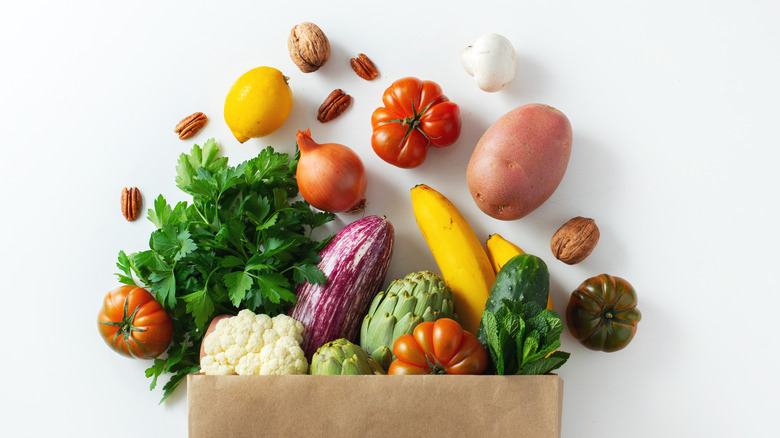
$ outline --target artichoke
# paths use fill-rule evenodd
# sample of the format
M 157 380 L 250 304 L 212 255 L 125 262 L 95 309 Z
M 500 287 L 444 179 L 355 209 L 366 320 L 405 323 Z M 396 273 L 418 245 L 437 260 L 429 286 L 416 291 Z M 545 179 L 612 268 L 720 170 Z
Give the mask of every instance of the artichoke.
M 326 343 L 317 350 L 313 356 L 309 374 L 316 375 L 368 375 L 375 374 L 380 375 L 387 374 L 377 361 L 359 346 L 343 338 Z
M 389 285 L 386 291 L 379 292 L 373 301 L 361 325 L 360 345 L 375 358 L 386 370 L 393 359 L 392 347 L 396 339 L 404 334 L 411 334 L 417 325 L 425 321 L 434 321 L 445 317 L 457 320 L 454 311 L 452 292 L 440 276 L 429 271 L 420 271 L 408 275 L 402 279 L 396 279 Z

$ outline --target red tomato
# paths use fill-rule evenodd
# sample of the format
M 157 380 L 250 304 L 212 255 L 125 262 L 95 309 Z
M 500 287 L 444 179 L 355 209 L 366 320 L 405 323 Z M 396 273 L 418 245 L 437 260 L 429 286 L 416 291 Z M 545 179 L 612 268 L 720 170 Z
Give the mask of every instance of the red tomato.
M 459 136 L 461 128 L 460 112 L 458 105 L 452 102 L 443 94 L 439 85 L 431 81 L 425 81 L 412 77 L 396 80 L 383 94 L 383 107 L 377 108 L 373 113 L 371 122 L 373 127 L 372 146 L 375 152 L 386 162 L 402 168 L 411 168 L 419 166 L 425 160 L 429 146 L 442 147 L 452 145 Z
M 168 314 L 147 290 L 133 286 L 125 285 L 112 290 L 106 295 L 103 305 L 98 314 L 98 328 L 106 343 L 116 351 L 121 354 L 135 358 L 150 359 L 157 357 L 166 351 L 171 341 L 173 333 L 173 322 Z
M 402 335 L 394 343 L 393 352 L 397 359 L 392 362 L 388 370 L 388 375 L 415 374 L 482 374 L 488 366 L 488 355 L 486 350 L 473 334 L 464 330 L 455 320 L 443 318 L 433 322 L 423 322 L 416 327 L 412 335 Z

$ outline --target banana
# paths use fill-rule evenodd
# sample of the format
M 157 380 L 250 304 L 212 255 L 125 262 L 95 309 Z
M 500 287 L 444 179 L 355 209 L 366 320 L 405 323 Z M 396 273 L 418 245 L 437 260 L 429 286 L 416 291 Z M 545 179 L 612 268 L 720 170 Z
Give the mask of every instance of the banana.
M 513 257 L 517 255 L 525 253 L 520 247 L 505 239 L 500 235 L 496 233 L 490 235 L 486 243 L 486 246 L 489 258 L 495 273 L 497 274 L 501 267 Z M 548 298 L 547 309 L 554 310 L 551 299 L 548 294 Z
M 458 316 L 458 320 L 464 329 L 476 335 L 489 293 L 495 279 L 495 273 L 486 252 L 470 226 L 453 204 L 443 195 L 426 185 L 422 184 L 410 189 L 414 214 L 419 228 L 431 251 L 445 281 L 452 291 L 454 300 L 454 309 Z

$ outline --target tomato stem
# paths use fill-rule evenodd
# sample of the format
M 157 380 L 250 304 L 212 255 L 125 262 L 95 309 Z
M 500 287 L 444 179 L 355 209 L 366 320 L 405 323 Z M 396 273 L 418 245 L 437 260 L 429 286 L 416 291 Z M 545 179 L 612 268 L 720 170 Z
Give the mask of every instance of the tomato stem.
M 403 145 L 406 141 L 411 133 L 416 130 L 426 138 L 430 142 L 441 137 L 433 137 L 424 131 L 421 127 L 421 117 L 434 105 L 435 101 L 432 101 L 418 113 L 413 97 L 411 100 L 413 114 L 404 118 L 389 120 L 379 123 L 382 125 L 392 123 L 396 123 L 407 127 L 405 134 L 400 143 Z
M 438 359 L 434 356 L 432 361 L 430 357 L 426 353 L 426 361 L 430 372 L 426 374 L 434 375 L 438 375 L 447 374 L 443 366 Z
M 624 313 L 632 310 L 637 306 L 632 306 L 627 308 L 618 310 L 616 307 L 623 295 L 622 292 L 611 304 L 607 304 L 606 301 L 595 295 L 593 297 L 597 299 L 604 308 L 604 309 L 593 317 L 593 319 L 600 319 L 598 328 L 614 322 L 623 325 L 634 326 L 634 323 L 618 316 Z M 611 325 L 608 326 L 611 333 Z
M 128 315 L 128 308 L 129 296 L 126 296 L 124 301 L 123 316 L 122 320 L 120 321 L 100 322 L 103 324 L 120 328 L 115 333 L 112 342 L 116 345 L 117 338 L 121 335 L 124 341 L 130 346 L 130 335 L 134 332 L 143 332 L 148 329 L 144 328 L 136 327 L 133 322 L 140 308 L 140 304 L 133 310 L 132 314 Z

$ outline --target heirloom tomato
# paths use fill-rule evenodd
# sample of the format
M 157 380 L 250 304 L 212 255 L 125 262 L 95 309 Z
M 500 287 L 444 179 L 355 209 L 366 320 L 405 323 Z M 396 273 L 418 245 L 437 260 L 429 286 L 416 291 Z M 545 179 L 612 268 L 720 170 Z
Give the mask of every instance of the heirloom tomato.
M 118 353 L 135 358 L 146 359 L 151 359 L 159 356 L 166 351 L 172 339 L 173 331 L 173 322 L 168 314 L 149 292 L 142 288 L 128 285 L 124 285 L 110 291 L 106 296 L 98 315 L 98 327 L 101 335 L 107 344 Z
M 432 81 L 425 81 L 412 77 L 396 80 L 384 93 L 382 98 L 384 106 L 375 110 L 371 120 L 373 131 L 371 143 L 374 150 L 381 159 L 400 168 L 411 168 L 419 166 L 425 160 L 429 146 L 444 147 L 453 144 L 460 135 L 461 128 L 460 111 L 458 105 L 449 101 L 438 84 Z
M 412 335 L 406 334 L 399 337 L 393 345 L 393 352 L 397 359 L 392 362 L 388 370 L 388 375 L 419 374 L 481 374 L 486 370 L 488 363 L 488 355 L 486 350 L 473 334 L 465 330 L 454 320 L 447 318 L 442 318 L 434 321 L 420 323 L 414 330 Z
M 567 324 L 572 335 L 589 349 L 613 352 L 625 348 L 634 337 L 641 314 L 637 307 L 637 295 L 632 285 L 622 278 L 603 274 L 588 279 L 581 284 L 571 295 L 566 311 Z

